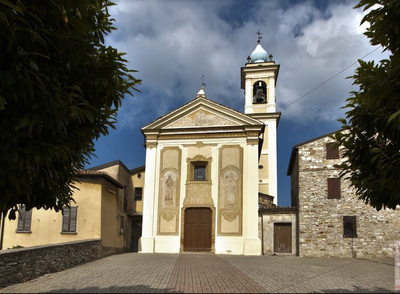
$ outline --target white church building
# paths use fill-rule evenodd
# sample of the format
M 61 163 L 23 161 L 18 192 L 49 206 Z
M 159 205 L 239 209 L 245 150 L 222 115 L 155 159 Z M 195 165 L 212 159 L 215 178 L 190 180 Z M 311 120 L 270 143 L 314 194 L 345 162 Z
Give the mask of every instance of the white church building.
M 260 255 L 262 251 L 262 244 L 259 234 L 259 195 L 267 195 L 277 205 L 277 130 L 280 114 L 276 112 L 275 89 L 279 71 L 279 67 L 262 47 L 259 39 L 256 48 L 248 58 L 248 62 L 241 69 L 241 86 L 245 93 L 244 114 L 216 102 L 206 96 L 202 87 L 196 97 L 188 103 L 145 126 L 141 130 L 145 137 L 146 157 L 145 163 L 146 173 L 144 186 L 142 235 L 139 244 L 139 252 L 176 253 L 188 251 L 206 251 L 218 254 L 230 254 Z

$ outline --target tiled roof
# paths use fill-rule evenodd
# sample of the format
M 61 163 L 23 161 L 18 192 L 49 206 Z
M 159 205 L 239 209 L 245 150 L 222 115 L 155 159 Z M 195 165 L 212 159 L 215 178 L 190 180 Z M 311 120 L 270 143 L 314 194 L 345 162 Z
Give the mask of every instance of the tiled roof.
M 116 180 L 106 173 L 104 172 L 95 171 L 91 170 L 79 170 L 79 171 L 75 176 L 75 177 L 80 178 L 102 178 L 119 188 L 121 189 L 125 187 L 124 186 Z

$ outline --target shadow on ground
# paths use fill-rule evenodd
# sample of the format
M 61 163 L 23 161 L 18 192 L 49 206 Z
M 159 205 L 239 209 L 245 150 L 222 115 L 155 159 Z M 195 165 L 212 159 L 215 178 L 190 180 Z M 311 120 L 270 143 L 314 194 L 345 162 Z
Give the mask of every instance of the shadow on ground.
M 393 293 L 395 292 L 394 289 L 391 291 L 387 289 L 379 287 L 370 288 L 366 288 L 357 286 L 353 286 L 353 288 L 352 290 L 346 289 L 329 289 L 318 291 L 319 294 L 320 293 Z M 318 292 L 313 292 L 313 293 L 317 293 Z
M 78 289 L 68 288 L 60 289 L 44 292 L 41 293 L 182 293 L 184 292 L 174 291 L 174 289 L 165 289 L 153 288 L 146 285 L 136 285 L 134 286 L 113 286 L 105 288 L 93 287 L 89 287 Z

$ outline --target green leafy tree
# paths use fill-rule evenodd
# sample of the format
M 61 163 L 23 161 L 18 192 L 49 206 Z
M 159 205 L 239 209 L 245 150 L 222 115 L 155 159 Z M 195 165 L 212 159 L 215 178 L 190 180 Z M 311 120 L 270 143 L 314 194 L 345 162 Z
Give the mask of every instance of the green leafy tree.
M 338 120 L 342 123 L 341 131 L 336 133 L 334 137 L 340 145 L 344 146 L 344 156 L 348 159 L 339 166 L 343 170 L 340 176 L 346 176 L 354 187 L 358 196 L 366 203 L 371 205 L 378 210 L 385 208 L 395 209 L 400 203 L 400 54 L 399 50 L 400 42 L 400 0 L 361 0 L 355 8 L 371 9 L 363 18 L 362 23 L 367 22 L 371 24 L 364 34 L 369 38 L 372 45 L 380 45 L 390 53 L 389 59 L 385 59 L 376 64 L 372 61 L 367 62 L 360 60 L 354 76 L 354 84 L 359 86 L 359 91 L 351 92 L 351 97 L 347 99 L 347 105 L 343 108 L 348 108 L 345 119 Z
M 104 37 L 114 29 L 108 10 L 114 3 L 107 0 L 0 0 L 0 194 L 0 211 L 4 216 L 8 213 L 10 219 L 14 219 L 19 204 L 25 204 L 27 209 L 35 208 L 53 209 L 57 212 L 73 200 L 73 177 L 88 161 L 94 153 L 94 139 L 107 134 L 110 127 L 115 128 L 117 111 L 125 95 L 137 90 L 134 86 L 141 82 L 130 74 L 136 71 L 128 69 L 123 54 L 113 47 L 104 45 Z

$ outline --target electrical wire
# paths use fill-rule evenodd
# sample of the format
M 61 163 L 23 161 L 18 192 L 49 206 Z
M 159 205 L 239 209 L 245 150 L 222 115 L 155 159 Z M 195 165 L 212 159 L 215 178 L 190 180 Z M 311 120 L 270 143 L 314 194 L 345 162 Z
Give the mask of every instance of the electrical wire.
M 103 137 L 100 138 L 115 152 L 124 162 L 128 162 L 124 159 L 126 158 L 121 157 L 123 156 L 119 154 Z
M 298 98 L 287 105 L 280 110 L 282 111 L 286 109 L 290 106 L 302 99 L 311 93 L 325 84 L 348 69 L 358 63 L 358 59 L 357 61 L 348 66 L 330 78 L 322 83 L 305 94 L 299 98 Z M 362 60 L 380 48 L 381 47 L 377 47 L 369 53 L 367 54 L 361 58 L 360 59 Z
M 285 110 L 286 109 L 295 103 L 299 101 L 314 91 L 330 81 L 351 67 L 358 63 L 358 60 L 345 68 L 322 83 L 305 94 L 290 103 L 281 109 L 281 111 Z M 107 141 L 103 138 L 101 139 L 125 162 L 127 162 Z M 360 58 L 362 60 L 380 48 L 381 47 L 378 47 L 373 50 L 367 54 Z M 236 139 L 237 138 L 235 138 L 230 141 L 224 144 L 225 145 L 230 143 Z M 213 151 L 206 155 L 207 157 L 217 150 L 215 150 Z M 185 167 L 180 167 L 183 169 L 187 168 L 184 166 Z

